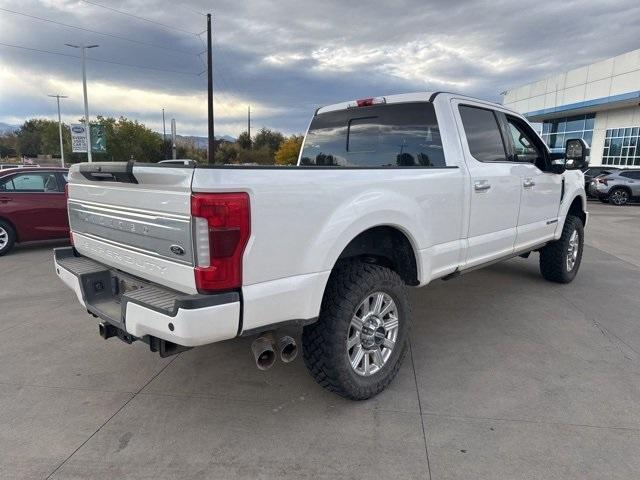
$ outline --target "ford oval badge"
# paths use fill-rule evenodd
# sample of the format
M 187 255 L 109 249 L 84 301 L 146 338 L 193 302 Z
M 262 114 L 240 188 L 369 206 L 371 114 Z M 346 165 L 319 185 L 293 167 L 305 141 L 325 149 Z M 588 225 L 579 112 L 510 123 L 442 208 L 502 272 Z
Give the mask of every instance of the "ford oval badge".
M 185 253 L 185 252 L 184 248 L 178 245 L 171 245 L 170 248 L 171 252 L 176 255 L 184 255 Z

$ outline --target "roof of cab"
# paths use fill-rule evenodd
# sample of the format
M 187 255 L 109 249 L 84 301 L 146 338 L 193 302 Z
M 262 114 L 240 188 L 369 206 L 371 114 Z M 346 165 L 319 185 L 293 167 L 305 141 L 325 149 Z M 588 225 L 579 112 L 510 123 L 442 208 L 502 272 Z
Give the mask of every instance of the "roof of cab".
M 435 97 L 441 95 L 450 98 L 455 97 L 479 102 L 503 110 L 513 111 L 500 104 L 457 93 L 436 91 L 438 92 L 417 92 L 374 97 L 385 99 L 384 104 L 396 103 L 417 102 L 422 102 L 433 101 Z M 318 108 L 316 114 L 324 113 L 346 109 L 354 106 L 355 99 L 347 101 L 325 106 Z
M 43 167 L 25 166 L 23 167 L 8 168 L 0 170 L 0 176 L 3 176 L 7 174 L 15 173 L 36 172 L 43 173 L 49 171 L 57 171 L 66 172 L 69 168 L 57 167 Z

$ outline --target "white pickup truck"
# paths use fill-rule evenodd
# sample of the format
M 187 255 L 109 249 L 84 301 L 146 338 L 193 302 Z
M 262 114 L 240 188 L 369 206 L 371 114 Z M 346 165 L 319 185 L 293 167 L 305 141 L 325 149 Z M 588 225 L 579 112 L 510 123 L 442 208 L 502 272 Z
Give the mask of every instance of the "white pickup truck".
M 55 249 L 55 270 L 90 314 L 100 318 L 99 329 L 104 338 L 115 336 L 129 343 L 140 340 L 164 356 L 192 347 L 249 335 L 258 335 L 252 346 L 258 367 L 267 368 L 279 354 L 285 362 L 296 356 L 295 340 L 275 334 L 287 326 L 302 326 L 303 360 L 318 384 L 348 398 L 363 399 L 377 394 L 393 379 L 407 350 L 411 313 L 406 287 L 418 287 L 515 256 L 539 252 L 542 277 L 555 282 L 570 283 L 580 267 L 587 214 L 583 175 L 578 169 L 586 164 L 588 148 L 583 140 L 568 140 L 565 158 L 555 158 L 522 116 L 499 105 L 448 92 L 404 94 L 346 102 L 317 109 L 309 127 L 296 167 L 214 165 L 208 166 L 132 163 L 85 163 L 72 166 L 69 173 L 68 207 L 73 247 Z

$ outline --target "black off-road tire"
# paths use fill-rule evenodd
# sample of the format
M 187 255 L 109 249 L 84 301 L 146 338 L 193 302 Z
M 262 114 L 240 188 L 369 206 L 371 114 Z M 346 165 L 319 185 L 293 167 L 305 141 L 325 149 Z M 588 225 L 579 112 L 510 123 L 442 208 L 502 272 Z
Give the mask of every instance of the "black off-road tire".
M 330 277 L 324 295 L 318 322 L 304 327 L 302 338 L 303 356 L 306 367 L 317 382 L 328 390 L 350 399 L 357 400 L 367 399 L 383 391 L 396 375 L 407 352 L 409 335 L 411 324 L 411 313 L 405 284 L 397 273 L 384 267 L 355 260 L 348 260 L 336 266 Z M 369 376 L 359 376 L 351 366 L 346 344 L 351 320 L 361 302 L 374 292 L 384 292 L 392 298 L 398 310 L 398 335 L 388 360 L 380 370 Z
M 575 278 L 580 266 L 583 252 L 584 240 L 584 228 L 581 220 L 577 217 L 569 214 L 566 218 L 561 237 L 556 241 L 550 243 L 540 250 L 540 270 L 543 277 L 547 280 L 559 283 L 569 283 Z M 579 250 L 573 267 L 570 271 L 567 266 L 567 259 L 570 239 L 575 230 L 579 236 L 578 240 Z
M 16 237 L 15 231 L 12 226 L 8 223 L 0 219 L 0 235 L 4 230 L 5 234 L 3 236 L 5 242 L 6 242 L 3 247 L 0 247 L 0 256 L 1 256 L 9 252 L 13 247 L 15 243 Z M 4 242 L 0 242 L 0 243 L 4 243 Z

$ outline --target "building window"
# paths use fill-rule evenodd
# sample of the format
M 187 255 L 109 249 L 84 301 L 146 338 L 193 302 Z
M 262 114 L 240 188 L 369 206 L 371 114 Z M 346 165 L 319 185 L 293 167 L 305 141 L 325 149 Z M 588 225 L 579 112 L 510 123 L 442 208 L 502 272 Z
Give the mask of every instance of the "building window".
M 595 113 L 588 113 L 590 114 L 560 118 L 544 121 L 542 127 L 542 137 L 545 142 L 553 152 L 564 152 L 566 140 L 570 139 L 581 138 L 585 140 L 589 146 L 591 145 L 595 120 Z
M 606 133 L 602 159 L 602 165 L 608 165 L 633 166 L 640 166 L 640 127 L 626 127 L 624 128 L 608 129 Z

